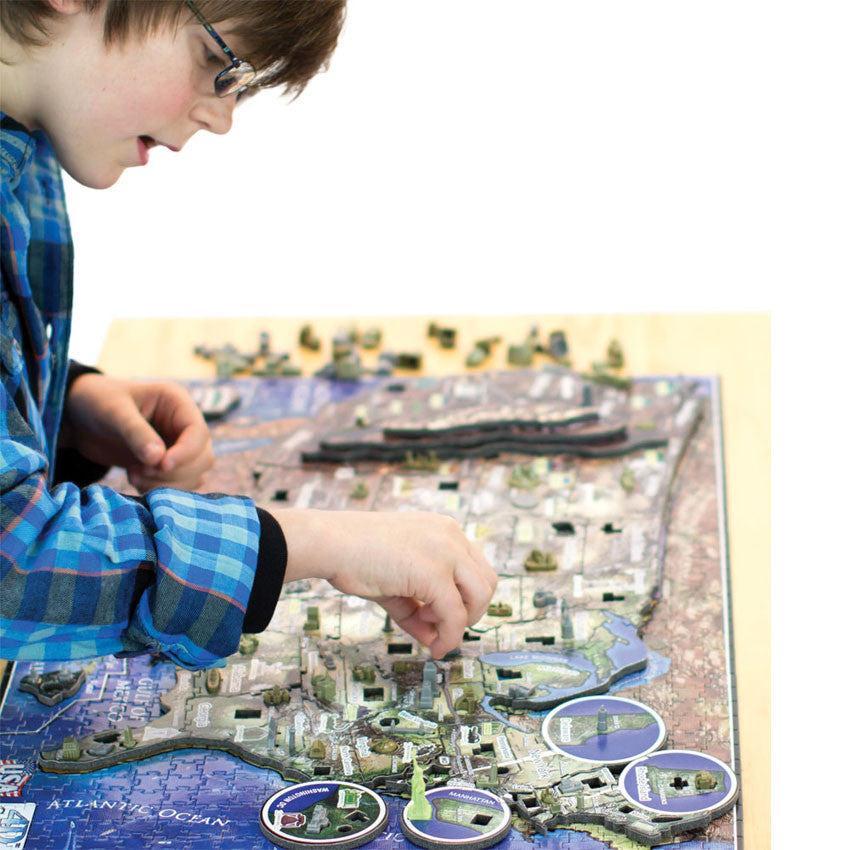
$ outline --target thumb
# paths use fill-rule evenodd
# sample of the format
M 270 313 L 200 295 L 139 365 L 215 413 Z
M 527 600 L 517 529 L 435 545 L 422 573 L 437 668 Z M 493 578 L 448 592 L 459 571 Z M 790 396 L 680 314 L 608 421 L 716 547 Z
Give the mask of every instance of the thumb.
M 134 456 L 142 463 L 148 466 L 155 466 L 159 464 L 166 452 L 166 447 L 162 438 L 144 417 L 135 405 L 131 404 L 127 408 L 121 418 L 120 425 L 121 432 L 127 446 Z

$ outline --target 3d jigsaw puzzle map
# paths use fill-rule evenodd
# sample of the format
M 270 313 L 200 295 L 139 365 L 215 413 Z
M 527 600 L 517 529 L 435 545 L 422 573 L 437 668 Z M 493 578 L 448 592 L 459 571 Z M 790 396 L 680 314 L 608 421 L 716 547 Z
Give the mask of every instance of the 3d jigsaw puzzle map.
M 712 378 L 638 378 L 628 390 L 594 383 L 571 371 L 555 367 L 348 383 L 318 379 L 243 379 L 192 385 L 194 392 L 214 396 L 237 392 L 241 403 L 211 426 L 218 460 L 207 489 L 249 495 L 262 505 L 352 510 L 431 510 L 451 515 L 482 549 L 501 577 L 486 617 L 466 631 L 459 650 L 437 663 L 372 602 L 341 595 L 322 580 L 286 584 L 268 630 L 242 639 L 239 651 L 220 669 L 192 673 L 155 658 L 106 658 L 64 665 L 11 665 L 0 716 L 0 848 L 266 848 L 274 846 L 259 829 L 258 814 L 266 799 L 292 782 L 347 780 L 376 790 L 389 806 L 388 826 L 369 848 L 413 847 L 398 826 L 409 795 L 414 753 L 429 790 L 441 786 L 488 789 L 509 803 L 514 827 L 499 847 L 588 850 L 669 845 L 705 850 L 740 847 L 740 805 L 721 805 L 723 771 L 651 767 L 653 780 L 695 806 L 662 814 L 630 803 L 617 782 L 629 753 L 691 749 L 736 768 L 735 687 L 731 648 L 718 386 Z M 608 708 L 561 716 L 559 706 L 593 695 L 627 698 L 652 710 Z

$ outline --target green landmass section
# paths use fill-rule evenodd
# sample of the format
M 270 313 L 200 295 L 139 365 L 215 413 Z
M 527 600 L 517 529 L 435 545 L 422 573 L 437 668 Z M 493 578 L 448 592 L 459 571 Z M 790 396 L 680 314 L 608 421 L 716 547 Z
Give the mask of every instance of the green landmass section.
M 659 789 L 663 787 L 665 797 L 684 797 L 717 792 L 725 788 L 725 774 L 721 771 L 714 771 L 666 768 L 651 765 L 647 767 L 647 778 L 654 794 L 660 794 Z M 697 773 L 708 774 L 715 780 L 715 786 L 708 788 L 697 788 Z M 675 781 L 677 777 L 688 784 L 680 788 L 676 788 Z
M 591 738 L 602 734 L 606 734 L 629 729 L 633 730 L 645 728 L 655 722 L 654 718 L 645 712 L 638 714 L 609 714 L 607 719 L 608 727 L 605 733 L 600 733 L 597 728 L 597 715 L 576 715 L 572 716 L 571 738 L 569 742 L 560 741 L 560 737 L 558 734 L 559 724 L 555 724 L 556 739 L 565 745 L 576 744 L 582 744 Z M 614 723 L 614 717 L 618 718 L 618 727 Z
M 338 835 L 342 839 L 348 834 L 361 830 L 376 819 L 378 814 L 378 805 L 372 798 L 365 795 L 361 796 L 359 805 L 357 809 L 337 809 L 338 793 L 302 811 L 308 821 L 303 826 L 293 829 L 287 829 L 286 834 L 308 838 L 322 838 L 326 839 Z M 319 805 L 323 805 L 329 824 L 317 833 L 308 832 L 314 809 Z M 368 817 L 368 821 L 356 816 L 352 818 L 354 812 L 362 812 Z
M 483 834 L 492 830 L 495 820 L 499 817 L 499 813 L 492 808 L 445 798 L 430 799 L 436 810 L 436 818 L 441 821 L 464 826 Z M 487 819 L 487 823 L 474 823 L 476 816 Z
M 620 833 L 614 832 L 602 826 L 585 824 L 573 824 L 568 829 L 584 832 L 590 836 L 598 840 L 606 842 L 613 850 L 647 850 L 647 845 L 639 843 L 631 839 Z

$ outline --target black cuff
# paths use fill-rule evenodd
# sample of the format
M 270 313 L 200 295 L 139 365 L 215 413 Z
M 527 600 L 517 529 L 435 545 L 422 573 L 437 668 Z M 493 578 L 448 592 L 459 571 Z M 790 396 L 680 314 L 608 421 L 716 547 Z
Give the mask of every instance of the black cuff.
M 260 524 L 260 541 L 254 582 L 247 606 L 242 629 L 243 633 L 252 634 L 262 632 L 270 622 L 279 599 L 285 573 L 287 560 L 287 548 L 284 536 L 279 524 L 269 512 L 257 507 L 257 512 Z
M 110 468 L 93 462 L 85 458 L 73 446 L 57 449 L 52 480 L 54 485 L 66 482 L 71 482 L 81 488 L 85 487 L 98 481 L 106 475 Z M 65 398 L 74 381 L 83 374 L 92 373 L 101 374 L 100 370 L 76 362 L 72 360 L 69 365 L 65 389 Z

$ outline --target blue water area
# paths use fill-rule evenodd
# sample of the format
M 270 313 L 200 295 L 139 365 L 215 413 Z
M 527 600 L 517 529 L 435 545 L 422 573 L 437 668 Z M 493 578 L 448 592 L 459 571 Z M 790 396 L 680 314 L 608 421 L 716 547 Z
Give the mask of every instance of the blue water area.
M 555 652 L 533 652 L 518 650 L 502 652 L 488 653 L 479 657 L 482 662 L 495 666 L 509 668 L 536 663 L 566 666 L 589 674 L 582 684 L 567 688 L 559 688 L 548 685 L 538 685 L 538 693 L 528 698 L 533 703 L 547 702 L 554 698 L 567 699 L 587 692 L 600 684 L 595 666 L 591 660 L 579 651 Z M 606 611 L 605 628 L 619 640 L 606 652 L 613 665 L 609 678 L 618 676 L 618 672 L 647 658 L 649 652 L 642 640 L 638 637 L 636 628 L 626 619 Z

